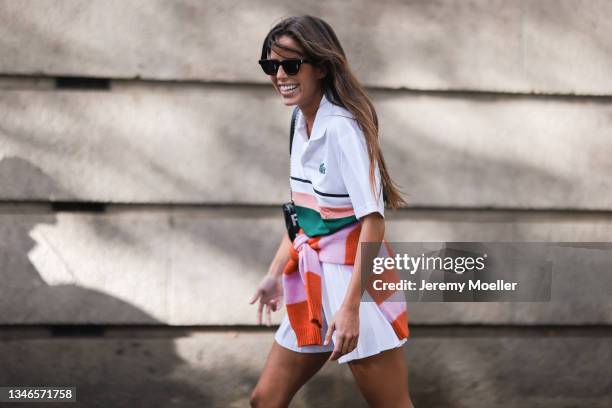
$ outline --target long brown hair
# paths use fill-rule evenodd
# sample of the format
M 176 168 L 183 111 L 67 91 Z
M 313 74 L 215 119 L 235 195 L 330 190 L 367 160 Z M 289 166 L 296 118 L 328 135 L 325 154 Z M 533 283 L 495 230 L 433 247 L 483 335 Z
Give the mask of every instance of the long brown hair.
M 378 163 L 383 191 L 384 203 L 390 208 L 397 208 L 406 203 L 399 189 L 389 175 L 378 141 L 378 119 L 376 111 L 365 90 L 350 69 L 345 53 L 335 33 L 329 24 L 317 17 L 306 15 L 284 18 L 271 29 L 264 40 L 260 59 L 268 58 L 272 47 L 293 51 L 275 41 L 282 36 L 288 36 L 301 45 L 306 53 L 305 57 L 327 68 L 327 75 L 322 81 L 323 91 L 330 102 L 346 109 L 352 113 L 364 134 L 370 161 L 370 183 L 376 196 L 377 192 L 375 185 L 375 164 Z

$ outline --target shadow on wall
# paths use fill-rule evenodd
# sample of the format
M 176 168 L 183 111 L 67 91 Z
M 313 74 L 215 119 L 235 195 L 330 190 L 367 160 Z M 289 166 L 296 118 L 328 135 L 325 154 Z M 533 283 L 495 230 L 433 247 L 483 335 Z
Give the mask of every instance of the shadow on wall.
M 132 336 L 110 331 L 102 336 L 74 336 L 27 338 L 12 335 L 5 329 L 0 329 L 0 386 L 77 386 L 78 406 L 99 407 L 149 407 L 174 405 L 182 407 L 207 407 L 246 406 L 250 389 L 255 383 L 270 345 L 271 333 L 239 336 L 235 339 L 226 338 L 220 333 L 192 342 L 179 343 L 179 337 L 185 339 L 188 333 L 182 330 L 171 331 L 171 335 Z M 102 325 L 112 315 L 114 323 L 143 322 L 148 325 L 165 324 L 135 306 L 108 294 L 71 284 L 49 285 L 35 265 L 39 262 L 55 262 L 48 257 L 31 261 L 38 244 L 31 235 L 41 224 L 58 225 L 57 216 L 51 212 L 34 212 L 24 205 L 14 208 L 6 205 L 0 215 L 0 290 L 0 324 L 55 324 L 93 321 Z M 347 367 L 331 364 L 296 395 L 295 407 L 320 406 L 363 406 L 364 402 Z M 39 168 L 20 158 L 4 158 L 0 163 L 0 177 L 3 197 L 9 195 L 4 187 L 16 182 L 31 186 L 30 192 L 40 193 L 40 185 L 48 195 L 72 196 Z M 413 388 L 416 403 L 424 399 L 435 406 L 449 406 L 444 393 L 430 390 L 441 390 L 443 385 L 430 370 L 411 369 L 411 384 L 428 384 L 427 393 Z M 190 240 L 210 245 L 216 232 L 223 236 L 222 231 L 212 229 L 205 235 L 194 231 Z M 237 240 L 218 242 L 219 250 L 231 252 Z M 188 360 L 181 358 L 185 350 L 194 356 Z M 127 241 L 120 245 L 136 245 Z M 257 240 L 256 235 L 247 240 Z M 50 408 L 56 404 L 46 403 Z
M 79 405 L 95 407 L 141 407 L 166 406 L 171 402 L 183 407 L 210 406 L 211 396 L 192 386 L 171 378 L 179 368 L 183 377 L 190 367 L 177 355 L 173 338 L 186 336 L 186 331 L 172 331 L 172 337 L 151 339 L 88 337 L 56 337 L 37 339 L 11 338 L 6 328 L 0 332 L 0 385 L 5 386 L 76 386 Z M 74 314 L 93 316 L 100 314 L 150 324 L 164 324 L 128 303 L 103 293 L 74 285 L 48 286 L 29 259 L 30 251 L 36 246 L 29 233 L 39 224 L 56 224 L 56 216 L 50 212 L 26 212 L 18 208 L 0 214 L 0 320 L 0 324 L 29 324 L 42 321 L 46 323 L 69 323 Z M 3 196 L 23 195 L 35 188 L 37 193 L 66 195 L 64 190 L 37 167 L 19 158 L 5 158 L 0 161 L 0 186 Z M 192 369 L 195 376 L 206 382 L 206 374 Z

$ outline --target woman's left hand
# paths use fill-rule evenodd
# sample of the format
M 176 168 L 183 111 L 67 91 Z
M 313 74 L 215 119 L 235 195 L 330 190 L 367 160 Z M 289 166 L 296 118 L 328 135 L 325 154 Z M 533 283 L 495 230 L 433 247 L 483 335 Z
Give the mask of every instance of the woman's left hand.
M 359 330 L 359 306 L 355 307 L 348 307 L 343 305 L 335 314 L 328 328 L 324 343 L 326 346 L 331 341 L 333 332 L 336 331 L 336 339 L 334 349 L 329 360 L 336 360 L 342 356 L 350 352 L 356 348 L 358 342 Z

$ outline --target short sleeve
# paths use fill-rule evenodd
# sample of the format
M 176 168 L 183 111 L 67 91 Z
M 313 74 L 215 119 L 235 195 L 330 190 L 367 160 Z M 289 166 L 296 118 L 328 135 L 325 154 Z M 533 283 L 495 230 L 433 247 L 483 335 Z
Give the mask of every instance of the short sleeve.
M 384 203 L 378 162 L 375 167 L 375 181 L 378 194 L 375 196 L 370 183 L 370 162 L 364 135 L 355 119 L 339 116 L 334 118 L 336 123 L 335 129 L 337 133 L 335 139 L 337 143 L 340 170 L 344 184 L 348 193 L 357 219 L 373 212 L 377 212 L 384 217 Z

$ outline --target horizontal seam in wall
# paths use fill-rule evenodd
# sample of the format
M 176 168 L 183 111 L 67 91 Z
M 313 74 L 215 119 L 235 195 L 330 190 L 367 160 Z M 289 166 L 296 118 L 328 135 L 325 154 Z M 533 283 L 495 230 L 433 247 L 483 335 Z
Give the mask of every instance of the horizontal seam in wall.
M 188 202 L 182 203 L 153 202 L 141 203 L 86 201 L 64 201 L 24 200 L 20 201 L 12 200 L 0 200 L 0 213 L 19 213 L 18 209 L 30 210 L 34 212 L 48 213 L 61 212 L 115 212 L 140 210 L 171 210 L 176 209 L 241 211 L 242 210 L 260 210 L 264 213 L 270 211 L 277 211 L 282 203 L 273 204 L 213 203 L 215 202 L 203 203 Z M 479 206 L 466 207 L 462 206 L 432 206 L 416 205 L 394 210 L 388 209 L 388 216 L 399 216 L 413 212 L 431 211 L 436 212 L 449 212 L 498 213 L 502 212 L 515 213 L 528 213 L 568 215 L 572 214 L 597 215 L 608 216 L 612 215 L 612 209 L 570 208 L 542 208 L 526 207 L 521 208 L 503 207 Z
M 221 325 L 198 325 L 180 326 L 158 325 L 88 325 L 70 324 L 68 325 L 0 325 L 0 341 L 13 341 L 22 339 L 45 338 L 171 338 L 187 337 L 196 334 L 224 333 L 235 336 L 252 333 L 273 333 L 279 326 Z M 548 337 L 557 338 L 602 338 L 612 337 L 612 325 L 555 325 L 545 324 L 539 325 L 509 324 L 410 324 L 411 338 L 540 338 Z
M 552 99 L 574 101 L 612 102 L 612 94 L 596 94 L 569 92 L 565 93 L 561 92 L 494 90 L 480 90 L 460 88 L 452 88 L 440 89 L 408 87 L 404 86 L 393 87 L 365 85 L 366 89 L 370 92 L 375 93 L 427 95 L 447 97 L 496 99 L 501 98 Z M 112 84 L 128 85 L 133 84 L 156 86 L 156 85 L 201 86 L 255 88 L 268 88 L 272 85 L 266 82 L 232 81 L 185 79 L 162 79 L 135 77 L 116 77 L 76 76 L 74 78 L 110 81 L 110 88 L 112 92 Z M 60 75 L 42 75 L 8 74 L 0 74 L 0 91 L 2 87 L 2 80 L 24 81 L 23 88 L 15 87 L 14 83 L 6 89 L 12 90 L 27 89 L 45 91 L 55 91 L 55 87 L 31 85 L 31 81 L 54 81 L 58 78 L 70 78 L 70 76 Z

